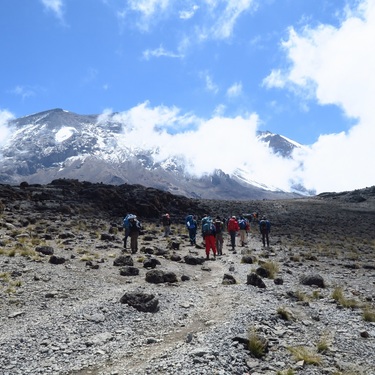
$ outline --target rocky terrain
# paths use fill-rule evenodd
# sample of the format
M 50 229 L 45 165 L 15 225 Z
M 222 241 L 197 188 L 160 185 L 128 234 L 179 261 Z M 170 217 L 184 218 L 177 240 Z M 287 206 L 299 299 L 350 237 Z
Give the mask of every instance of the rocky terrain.
M 74 180 L 57 180 L 48 185 L 0 185 L 0 375 L 23 374 L 105 375 L 126 374 L 265 374 L 269 375 L 316 374 L 375 374 L 375 187 L 344 193 L 327 193 L 314 197 L 289 200 L 235 201 L 194 200 L 135 185 L 112 186 L 100 184 L 80 183 Z M 206 262 L 200 236 L 197 246 L 190 246 L 183 218 L 189 213 L 228 216 L 255 211 L 267 215 L 272 224 L 269 249 L 262 247 L 256 223 L 252 223 L 247 245 L 230 252 L 226 236 L 223 256 Z M 123 250 L 122 217 L 128 212 L 136 213 L 144 226 L 136 255 Z M 160 219 L 163 212 L 170 212 L 173 224 L 171 237 L 164 239 Z

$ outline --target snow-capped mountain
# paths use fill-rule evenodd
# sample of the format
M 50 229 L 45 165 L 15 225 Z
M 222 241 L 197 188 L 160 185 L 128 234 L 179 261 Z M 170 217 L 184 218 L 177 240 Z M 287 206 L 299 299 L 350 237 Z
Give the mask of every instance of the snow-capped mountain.
M 176 194 L 197 198 L 226 199 L 267 199 L 292 197 L 291 193 L 286 193 L 274 186 L 266 186 L 260 181 L 254 181 L 246 171 L 239 169 L 231 175 L 226 174 L 219 170 L 199 178 L 193 177 L 186 172 L 185 160 L 181 157 L 170 157 L 158 162 L 156 157 L 161 151 L 157 148 L 149 149 L 134 147 L 126 138 L 126 129 L 132 125 L 116 121 L 114 115 L 103 117 L 95 115 L 80 115 L 60 109 L 54 109 L 12 120 L 9 125 L 12 129 L 12 136 L 0 148 L 0 183 L 15 184 L 22 182 L 45 184 L 57 178 L 77 179 L 81 181 L 100 182 L 117 185 L 125 183 L 142 185 L 156 188 Z M 292 150 L 300 145 L 284 137 L 267 132 L 258 132 L 258 139 L 264 142 L 276 153 L 284 157 L 290 157 Z M 301 193 L 305 193 L 301 187 Z

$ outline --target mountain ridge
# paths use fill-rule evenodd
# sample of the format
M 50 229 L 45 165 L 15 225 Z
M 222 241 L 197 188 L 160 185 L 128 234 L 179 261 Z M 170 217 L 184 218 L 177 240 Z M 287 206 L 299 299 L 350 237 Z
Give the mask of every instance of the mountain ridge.
M 1 157 L 0 161 L 0 183 L 17 184 L 22 182 L 46 184 L 55 179 L 62 178 L 77 179 L 81 181 L 100 182 L 117 185 L 125 183 L 142 185 L 156 188 L 193 198 L 232 199 L 268 199 L 293 198 L 310 194 L 302 188 L 294 193 L 286 192 L 276 187 L 269 187 L 261 182 L 253 181 L 239 169 L 236 173 L 229 175 L 218 169 L 211 173 L 198 177 L 190 175 L 186 172 L 186 162 L 183 158 L 171 157 L 157 162 L 158 149 L 142 149 L 126 143 L 122 132 L 131 126 L 126 123 L 117 121 L 114 114 L 104 118 L 97 115 L 82 115 L 57 108 L 12 120 L 9 125 L 15 130 L 7 143 L 0 148 Z M 299 147 L 298 143 L 291 141 L 284 137 L 267 132 L 257 132 L 259 140 L 266 143 L 273 152 L 289 159 L 294 148 Z

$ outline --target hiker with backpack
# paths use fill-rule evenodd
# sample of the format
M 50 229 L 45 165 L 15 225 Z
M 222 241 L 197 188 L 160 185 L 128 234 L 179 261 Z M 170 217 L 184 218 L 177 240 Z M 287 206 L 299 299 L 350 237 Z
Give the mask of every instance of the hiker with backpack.
M 236 216 L 232 216 L 229 220 L 227 226 L 230 237 L 232 250 L 235 254 L 235 241 L 236 235 L 240 228 L 239 227 L 238 220 L 237 222 Z
M 171 221 L 170 216 L 167 212 L 166 214 L 162 215 L 162 223 L 164 230 L 164 237 L 169 237 L 170 233 L 170 229 Z
M 259 222 L 259 229 L 262 236 L 263 247 L 265 247 L 265 246 L 267 242 L 267 247 L 269 247 L 269 236 L 271 225 L 270 221 L 265 217 L 267 216 L 263 216 Z
M 188 215 L 185 220 L 185 223 L 189 233 L 190 244 L 192 245 L 196 245 L 196 236 L 198 224 L 197 223 L 196 216 L 190 215 Z
M 244 244 L 247 244 L 247 234 L 250 229 L 250 225 L 247 219 L 242 216 L 240 216 L 239 221 L 238 219 L 240 238 L 240 242 L 242 247 L 246 245 Z
M 141 224 L 135 215 L 133 215 L 133 217 L 129 219 L 129 234 L 131 241 L 131 253 L 134 254 L 138 251 L 138 237 L 140 233 L 142 228 Z
M 214 256 L 214 260 L 216 260 L 217 249 L 216 248 L 216 238 L 215 240 L 216 231 L 215 226 L 210 216 L 209 215 L 205 215 L 202 220 L 202 235 L 204 239 L 205 244 L 206 256 L 206 260 L 210 259 L 209 255 L 210 253 L 211 248 L 212 249 Z
M 128 214 L 124 217 L 123 222 L 123 226 L 125 233 L 123 241 L 124 241 L 124 249 L 127 249 L 127 240 L 129 236 L 130 232 L 130 219 L 135 217 L 135 215 L 133 214 Z
M 223 254 L 222 252 L 224 239 L 223 238 L 224 224 L 222 220 L 221 221 L 220 216 L 217 216 L 214 223 L 215 224 L 215 228 L 216 234 L 215 239 L 217 251 L 218 256 L 222 256 Z

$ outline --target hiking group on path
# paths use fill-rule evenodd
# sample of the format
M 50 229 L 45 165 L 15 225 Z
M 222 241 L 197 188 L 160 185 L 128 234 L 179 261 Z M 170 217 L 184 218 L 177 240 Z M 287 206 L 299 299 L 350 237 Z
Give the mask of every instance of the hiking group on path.
M 212 249 L 214 261 L 217 256 L 223 256 L 224 232 L 229 233 L 231 251 L 236 255 L 236 238 L 238 237 L 239 246 L 243 246 L 247 245 L 252 223 L 253 222 L 259 225 L 259 231 L 263 245 L 263 247 L 269 247 L 269 236 L 271 228 L 271 224 L 265 215 L 260 220 L 256 211 L 253 215 L 240 215 L 238 221 L 236 216 L 232 216 L 228 219 L 221 219 L 219 215 L 213 220 L 210 215 L 206 214 L 200 221 L 201 233 L 203 240 L 203 244 L 205 247 L 206 259 L 210 260 L 210 252 Z M 123 227 L 125 231 L 124 242 L 124 249 L 127 249 L 127 239 L 129 236 L 131 240 L 130 248 L 132 255 L 138 251 L 138 237 L 142 230 L 142 226 L 136 215 L 132 214 L 127 214 L 123 220 Z M 197 246 L 197 233 L 199 225 L 198 220 L 196 215 L 189 214 L 185 219 L 185 225 L 188 230 L 190 245 Z M 171 233 L 171 216 L 167 213 L 162 215 L 163 237 L 169 237 Z

